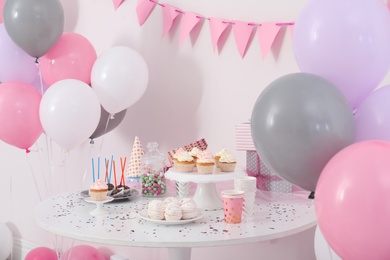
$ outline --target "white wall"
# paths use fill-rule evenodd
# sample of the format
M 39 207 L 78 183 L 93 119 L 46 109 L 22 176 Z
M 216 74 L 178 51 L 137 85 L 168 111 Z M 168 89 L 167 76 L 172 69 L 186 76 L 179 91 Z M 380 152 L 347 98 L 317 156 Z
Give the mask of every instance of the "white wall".
M 239 55 L 231 32 L 220 54 L 213 52 L 208 21 L 204 23 L 197 39 L 192 45 L 188 37 L 182 46 L 178 45 L 179 29 L 176 25 L 165 39 L 161 37 L 162 25 L 161 7 L 157 6 L 143 26 L 139 27 L 135 10 L 138 0 L 126 0 L 116 12 L 110 0 L 62 0 L 65 11 L 66 23 L 65 31 L 73 31 L 81 34 L 88 38 L 99 54 L 106 49 L 118 45 L 126 45 L 141 53 L 149 66 L 150 78 L 146 93 L 138 103 L 128 109 L 127 115 L 121 125 L 103 138 L 97 139 L 94 147 L 86 143 L 78 149 L 73 150 L 68 154 L 64 154 L 59 147 L 48 141 L 43 135 L 38 142 L 39 152 L 33 152 L 26 156 L 24 151 L 0 142 L 0 171 L 2 178 L 0 182 L 0 221 L 5 222 L 12 227 L 14 236 L 42 245 L 53 247 L 58 238 L 39 228 L 32 218 L 34 205 L 40 201 L 36 187 L 40 190 L 42 198 L 68 190 L 77 190 L 90 185 L 90 156 L 99 154 L 103 156 L 129 156 L 135 135 L 139 136 L 144 145 L 150 141 L 157 141 L 164 152 L 204 137 L 209 142 L 209 149 L 214 152 L 224 147 L 234 152 L 235 146 L 234 128 L 236 124 L 249 120 L 254 103 L 261 92 L 269 83 L 283 75 L 299 71 L 295 62 L 289 29 L 280 31 L 276 46 L 262 62 L 258 40 L 256 34 L 243 60 Z M 252 21 L 257 23 L 275 21 L 294 21 L 307 0 L 244 0 L 240 1 L 228 0 L 201 1 L 197 0 L 181 1 L 177 0 L 161 1 L 173 5 L 184 11 L 190 11 L 209 17 L 217 17 L 232 20 Z M 213 259 L 214 253 L 233 252 L 238 248 L 255 259 L 261 257 L 257 244 L 221 249 L 195 249 L 193 259 Z M 308 259 L 314 255 L 312 247 L 314 232 L 310 230 L 301 236 L 305 239 L 288 239 L 288 243 L 295 241 L 307 247 Z M 126 251 L 141 255 L 147 251 L 140 249 L 115 249 L 111 250 Z M 282 250 L 277 252 L 280 259 L 285 259 L 290 250 Z M 244 164 L 244 152 L 236 152 L 239 163 Z M 43 159 L 41 164 L 38 158 L 48 156 L 54 157 L 52 164 Z M 83 175 L 87 171 L 87 179 L 83 181 Z M 35 186 L 33 174 L 38 182 Z

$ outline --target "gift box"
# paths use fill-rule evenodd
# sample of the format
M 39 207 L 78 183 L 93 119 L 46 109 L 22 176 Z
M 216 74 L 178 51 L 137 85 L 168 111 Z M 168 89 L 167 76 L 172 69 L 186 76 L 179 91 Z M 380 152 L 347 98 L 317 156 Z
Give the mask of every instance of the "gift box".
M 257 178 L 257 187 L 258 189 L 276 192 L 283 192 L 287 193 L 293 191 L 293 185 L 286 181 L 281 178 L 270 169 L 261 159 L 255 149 L 252 138 L 251 133 L 251 127 L 250 122 L 244 122 L 236 125 L 236 150 L 246 152 L 246 170 L 249 176 L 253 176 Z

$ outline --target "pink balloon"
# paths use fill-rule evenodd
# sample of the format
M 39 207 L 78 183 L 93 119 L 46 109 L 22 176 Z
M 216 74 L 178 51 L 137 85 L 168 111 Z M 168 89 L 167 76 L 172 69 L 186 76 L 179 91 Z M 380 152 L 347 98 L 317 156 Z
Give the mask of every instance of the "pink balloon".
M 39 247 L 32 250 L 26 255 L 25 260 L 56 260 L 58 259 L 57 255 L 55 251 L 49 248 L 45 247 Z
M 49 50 L 46 54 L 42 56 L 39 60 L 42 76 L 46 84 L 49 86 L 60 80 L 67 79 L 76 79 L 85 82 L 86 84 L 90 84 L 91 73 L 92 67 L 97 57 L 96 51 L 90 42 L 83 36 L 79 34 L 71 32 L 64 33 L 54 47 Z
M 390 101 L 390 86 L 384 86 L 374 91 L 363 100 L 356 109 L 355 118 L 356 133 L 355 134 L 355 141 L 375 140 L 379 140 L 390 141 Z
M 294 27 L 293 48 L 298 65 L 301 71 L 319 75 L 335 84 L 345 96 L 353 109 L 383 80 L 390 68 L 390 18 L 389 11 L 383 1 L 377 0 L 315 0 L 309 1 L 298 17 Z M 369 22 L 366 17 L 370 17 Z
M 364 260 L 371 259 L 390 259 L 390 248 L 387 243 L 390 233 L 390 205 L 389 201 L 390 195 L 390 142 L 382 141 L 365 141 L 356 143 L 345 148 L 335 155 L 324 168 L 318 182 L 315 197 L 315 207 L 319 226 L 327 242 L 342 259 Z
M 41 98 L 42 96 L 30 85 L 22 82 L 14 81 L 7 82 L 0 85 L 0 139 L 7 143 L 22 149 L 29 149 L 39 137 L 43 131 L 39 115 L 39 110 Z
M 61 259 L 65 260 L 69 259 L 74 260 L 87 260 L 85 259 L 92 260 L 105 260 L 105 257 L 95 248 L 91 246 L 87 245 L 79 245 L 73 247 L 68 250 L 62 255 Z

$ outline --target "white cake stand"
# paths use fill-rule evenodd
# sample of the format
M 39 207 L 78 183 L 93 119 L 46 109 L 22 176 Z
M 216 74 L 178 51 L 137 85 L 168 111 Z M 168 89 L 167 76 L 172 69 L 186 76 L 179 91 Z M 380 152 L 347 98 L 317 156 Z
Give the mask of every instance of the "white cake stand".
M 247 175 L 245 171 L 241 169 L 237 169 L 233 172 L 221 172 L 219 168 L 216 168 L 212 174 L 200 174 L 196 172 L 188 173 L 184 173 L 176 172 L 171 169 L 165 173 L 165 177 L 178 183 L 187 183 L 192 182 L 198 184 L 193 198 L 199 208 L 206 210 L 213 210 L 222 209 L 222 202 L 221 198 L 217 192 L 216 187 L 216 182 L 224 182 L 233 180 L 234 178 Z M 188 193 L 185 191 L 180 191 L 180 193 Z M 180 188 L 180 187 L 186 185 L 176 185 Z
M 96 216 L 105 215 L 109 213 L 109 211 L 103 208 L 103 204 L 106 203 L 113 201 L 115 199 L 112 197 L 107 197 L 107 199 L 106 200 L 98 201 L 91 200 L 90 196 L 83 199 L 88 203 L 92 203 L 96 204 L 96 209 L 93 210 L 88 213 L 92 215 L 92 216 Z

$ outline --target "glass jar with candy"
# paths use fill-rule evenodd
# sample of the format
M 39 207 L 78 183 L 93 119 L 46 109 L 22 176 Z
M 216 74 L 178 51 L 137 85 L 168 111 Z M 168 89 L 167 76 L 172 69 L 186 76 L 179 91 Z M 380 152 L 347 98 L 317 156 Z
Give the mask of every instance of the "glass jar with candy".
M 165 195 L 166 191 L 166 180 L 164 174 L 166 163 L 166 156 L 158 150 L 158 143 L 154 142 L 147 143 L 148 152 L 142 157 L 141 162 L 142 171 L 141 180 L 141 192 L 143 196 L 160 196 Z

